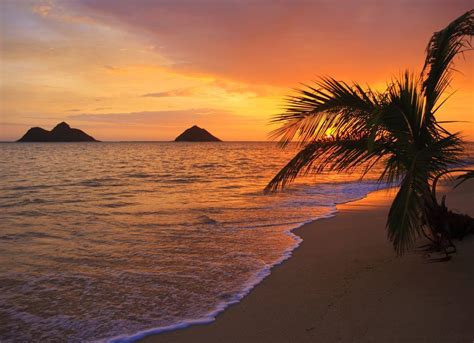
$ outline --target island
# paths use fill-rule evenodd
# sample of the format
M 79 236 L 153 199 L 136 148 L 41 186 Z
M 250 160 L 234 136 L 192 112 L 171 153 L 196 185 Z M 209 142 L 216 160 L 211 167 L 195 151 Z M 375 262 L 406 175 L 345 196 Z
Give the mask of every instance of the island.
M 221 142 L 221 140 L 210 133 L 206 130 L 195 125 L 186 130 L 177 137 L 176 136 L 175 142 Z
M 66 122 L 62 122 L 57 125 L 50 131 L 44 129 L 39 127 L 34 127 L 28 130 L 17 142 L 99 142 L 91 136 L 79 129 L 71 128 Z

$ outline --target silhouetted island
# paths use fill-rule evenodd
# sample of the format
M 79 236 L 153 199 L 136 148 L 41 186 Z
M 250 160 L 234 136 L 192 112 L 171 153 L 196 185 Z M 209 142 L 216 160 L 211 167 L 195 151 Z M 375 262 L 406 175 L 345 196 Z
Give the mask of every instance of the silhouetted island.
M 80 129 L 72 128 L 65 122 L 62 122 L 57 125 L 50 131 L 44 129 L 39 127 L 34 127 L 28 130 L 23 137 L 18 140 L 18 142 L 98 142 L 94 138 L 90 136 L 81 130 Z
M 175 142 L 180 142 L 178 141 L 185 142 L 220 142 L 222 141 L 218 138 L 214 136 L 206 130 L 195 125 L 190 128 L 186 130 L 175 139 Z

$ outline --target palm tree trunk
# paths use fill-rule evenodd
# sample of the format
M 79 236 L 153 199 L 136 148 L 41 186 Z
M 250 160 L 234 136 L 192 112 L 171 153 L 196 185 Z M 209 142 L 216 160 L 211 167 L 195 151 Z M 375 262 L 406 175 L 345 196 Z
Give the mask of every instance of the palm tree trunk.
M 439 204 L 436 191 L 437 184 L 440 178 L 448 173 L 459 172 L 463 172 L 466 170 L 451 170 L 439 174 L 433 180 L 430 193 L 425 195 L 426 210 L 424 214 L 424 222 L 429 231 L 428 237 L 431 241 L 435 250 L 439 251 L 443 250 L 446 254 L 446 259 L 449 259 L 449 254 L 456 252 L 456 248 L 451 239 L 457 239 L 461 240 L 467 235 L 474 232 L 474 218 L 464 214 L 456 213 L 448 209 L 445 203 L 446 196 L 443 196 Z

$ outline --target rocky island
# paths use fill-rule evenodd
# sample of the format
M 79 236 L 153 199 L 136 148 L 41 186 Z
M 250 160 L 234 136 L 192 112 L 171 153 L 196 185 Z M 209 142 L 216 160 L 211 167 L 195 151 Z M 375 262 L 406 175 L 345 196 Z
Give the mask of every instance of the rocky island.
M 190 128 L 186 130 L 177 137 L 176 136 L 175 142 L 220 142 L 222 141 L 218 138 L 214 136 L 206 130 L 195 125 Z
M 65 122 L 62 122 L 57 125 L 50 131 L 44 129 L 39 127 L 34 127 L 28 130 L 17 142 L 97 142 L 97 140 L 92 137 L 81 130 L 80 129 L 72 128 Z

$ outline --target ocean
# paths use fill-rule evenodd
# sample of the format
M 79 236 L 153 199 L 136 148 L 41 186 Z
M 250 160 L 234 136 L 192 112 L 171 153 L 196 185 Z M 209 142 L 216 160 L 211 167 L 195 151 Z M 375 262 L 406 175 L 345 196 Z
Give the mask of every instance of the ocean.
M 372 191 L 385 186 L 376 182 L 377 170 L 371 171 L 361 183 L 358 175 L 326 174 L 302 179 L 283 192 L 265 195 L 262 189 L 295 152 L 294 146 L 282 151 L 272 143 L 203 143 L 126 142 L 118 143 L 0 143 L 0 341 L 132 341 L 148 333 L 180 328 L 190 324 L 208 322 L 229 305 L 237 302 L 267 275 L 272 267 L 288 258 L 302 240 L 290 231 L 311 220 L 334 216 L 337 204 L 362 198 Z

